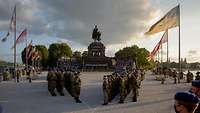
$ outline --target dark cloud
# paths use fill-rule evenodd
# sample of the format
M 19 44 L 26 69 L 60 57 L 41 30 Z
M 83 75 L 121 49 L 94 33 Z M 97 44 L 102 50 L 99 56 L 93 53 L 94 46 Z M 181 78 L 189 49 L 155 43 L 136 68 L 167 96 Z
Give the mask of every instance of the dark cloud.
M 58 38 L 65 39 L 85 45 L 88 45 L 91 41 L 91 37 L 92 29 L 96 23 L 99 27 L 100 31 L 102 31 L 102 40 L 107 44 L 118 44 L 128 40 L 133 37 L 137 37 L 137 35 L 144 31 L 145 27 L 145 23 L 149 21 L 152 18 L 151 15 L 154 10 L 150 5 L 148 0 L 5 0 L 0 0 L 0 30 L 6 30 L 6 25 L 9 21 L 13 7 L 15 3 L 17 4 L 18 14 L 17 13 L 18 21 L 18 26 L 27 27 L 31 34 L 38 36 L 45 34 L 49 36 L 55 36 Z

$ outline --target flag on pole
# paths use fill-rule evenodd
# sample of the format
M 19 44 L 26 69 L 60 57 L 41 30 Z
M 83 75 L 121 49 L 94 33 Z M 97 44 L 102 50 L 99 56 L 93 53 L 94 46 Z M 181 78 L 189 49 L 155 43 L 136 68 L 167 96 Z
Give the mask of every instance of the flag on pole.
M 6 42 L 7 39 L 10 34 L 10 31 L 14 31 L 14 30 L 16 26 L 16 7 L 15 5 L 14 10 L 10 21 L 8 33 L 6 35 L 1 41 L 4 42 Z
M 159 32 L 166 31 L 168 29 L 179 26 L 180 22 L 179 23 L 180 13 L 180 9 L 179 5 L 177 6 L 172 9 L 162 18 L 153 25 L 150 27 L 149 31 L 144 34 L 149 35 L 151 35 Z
M 38 55 L 38 51 L 35 51 L 33 54 L 31 59 L 34 60 L 35 60 Z
M 1 42 L 5 42 L 10 34 L 10 32 L 8 32 L 6 36 L 1 40 Z
M 160 45 L 165 43 L 168 42 L 168 32 L 166 30 L 162 37 L 160 41 Z
M 10 23 L 10 30 L 13 31 L 14 31 L 14 30 L 16 26 L 16 7 L 15 5 L 14 9 Z
M 28 44 L 27 49 L 28 53 L 30 49 L 31 49 L 32 45 L 32 39 L 31 42 Z
M 24 31 L 22 31 L 20 35 L 19 35 L 12 48 L 12 49 L 18 44 L 24 41 L 27 35 L 27 29 L 24 29 Z
M 35 51 L 35 47 L 33 47 L 30 51 L 28 55 L 28 59 L 29 58 L 33 55 L 36 50 Z
M 26 48 L 26 59 L 28 59 L 28 54 L 32 46 L 32 39 L 31 41 Z
M 153 50 L 149 55 L 148 59 L 151 59 L 149 58 L 153 59 L 154 57 L 160 49 L 162 44 L 166 43 L 168 40 L 168 32 L 166 31 L 163 35 L 161 39 L 158 43 L 154 48 Z
M 40 55 L 38 54 L 36 58 L 35 59 L 35 60 L 39 60 L 40 59 Z

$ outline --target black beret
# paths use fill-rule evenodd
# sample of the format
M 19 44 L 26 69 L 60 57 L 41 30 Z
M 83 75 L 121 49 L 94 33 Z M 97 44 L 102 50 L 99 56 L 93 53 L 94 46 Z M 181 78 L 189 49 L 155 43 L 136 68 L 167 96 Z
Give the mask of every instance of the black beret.
M 200 88 L 200 80 L 193 80 L 192 82 L 192 86 L 199 88 Z
M 175 100 L 186 102 L 186 103 L 197 104 L 199 103 L 199 99 L 196 95 L 189 92 L 178 92 L 176 93 L 174 99 L 175 97 Z

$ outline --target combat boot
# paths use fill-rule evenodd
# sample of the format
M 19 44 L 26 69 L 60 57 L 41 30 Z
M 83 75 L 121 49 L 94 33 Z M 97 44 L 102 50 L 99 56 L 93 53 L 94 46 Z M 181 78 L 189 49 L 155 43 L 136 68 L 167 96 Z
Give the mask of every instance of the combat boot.
M 135 96 L 132 101 L 133 102 L 137 102 L 137 98 Z
M 60 92 L 60 96 L 65 96 L 63 92 Z
M 124 102 L 125 101 L 121 100 L 117 103 L 123 104 Z
M 108 105 L 108 103 L 104 103 L 101 105 Z
M 54 93 L 51 93 L 52 96 L 58 96 Z
M 76 103 L 82 103 L 81 99 L 80 101 L 79 99 L 80 98 L 75 98 Z

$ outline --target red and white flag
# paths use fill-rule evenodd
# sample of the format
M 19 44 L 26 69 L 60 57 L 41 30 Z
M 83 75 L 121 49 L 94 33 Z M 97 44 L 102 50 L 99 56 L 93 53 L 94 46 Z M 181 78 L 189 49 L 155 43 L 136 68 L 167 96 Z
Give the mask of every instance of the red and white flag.
M 153 51 L 149 54 L 149 58 L 153 59 L 154 57 L 160 49 L 162 45 L 163 44 L 167 42 L 168 42 L 168 32 L 166 31 L 163 35 L 161 39 L 158 44 L 154 47 Z
M 28 45 L 27 48 L 28 53 L 29 51 L 32 46 L 32 39 L 31 41 Z
M 34 52 L 31 59 L 34 60 L 36 59 L 38 55 L 38 51 L 37 51 L 35 52 Z
M 28 59 L 28 54 L 32 46 L 32 39 L 31 41 L 26 48 L 26 59 Z
M 166 31 L 163 35 L 160 41 L 160 44 L 164 44 L 164 43 L 168 42 L 168 32 Z
M 40 59 L 40 55 L 38 54 L 36 58 L 35 59 L 35 60 L 39 60 Z
M 36 50 L 34 46 L 30 51 L 28 55 L 28 59 L 29 58 L 35 53 Z
M 15 43 L 12 48 L 12 50 L 15 46 L 16 48 L 16 45 L 24 41 L 27 35 L 27 29 L 23 29 L 25 30 L 20 33 L 22 34 L 20 34 L 15 42 Z

